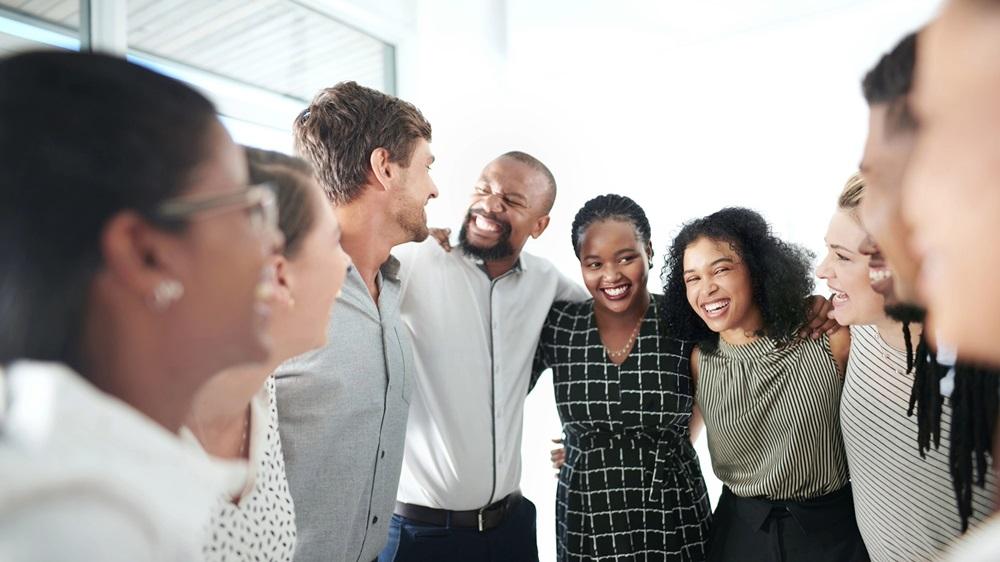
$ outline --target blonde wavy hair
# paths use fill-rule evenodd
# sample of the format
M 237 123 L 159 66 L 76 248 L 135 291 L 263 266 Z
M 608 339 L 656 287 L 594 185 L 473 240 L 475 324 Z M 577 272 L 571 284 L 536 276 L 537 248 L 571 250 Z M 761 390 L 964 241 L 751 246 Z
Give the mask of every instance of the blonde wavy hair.
M 847 181 L 838 199 L 838 208 L 847 212 L 857 221 L 860 222 L 859 207 L 864 194 L 866 184 L 860 172 L 855 172 Z

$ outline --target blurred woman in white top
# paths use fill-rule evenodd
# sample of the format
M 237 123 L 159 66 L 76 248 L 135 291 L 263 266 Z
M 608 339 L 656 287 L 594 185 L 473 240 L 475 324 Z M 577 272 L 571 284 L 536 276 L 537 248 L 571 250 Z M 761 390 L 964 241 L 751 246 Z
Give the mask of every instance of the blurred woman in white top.
M 184 84 L 118 58 L 93 54 L 37 52 L 0 59 L 0 343 L 5 400 L 0 427 L 0 560 L 194 560 L 200 556 L 203 530 L 229 470 L 212 463 L 177 436 L 198 390 L 217 372 L 236 365 L 266 360 L 273 351 L 268 328 L 273 291 L 271 257 L 281 244 L 273 193 L 262 187 L 249 187 L 244 153 L 228 136 L 209 101 Z
M 273 258 L 276 286 L 272 307 L 271 330 L 272 352 L 266 363 L 229 369 L 212 379 L 199 393 L 186 425 L 211 456 L 224 459 L 249 460 L 249 477 L 226 495 L 220 498 L 204 548 L 206 561 L 239 560 L 291 561 L 295 545 L 295 516 L 284 467 L 271 373 L 282 361 L 325 344 L 329 315 L 351 262 L 341 247 L 339 226 L 329 201 L 317 183 L 312 179 L 310 166 L 303 160 L 248 147 L 251 182 L 270 182 L 276 193 L 279 210 L 279 226 L 285 238 L 284 251 Z

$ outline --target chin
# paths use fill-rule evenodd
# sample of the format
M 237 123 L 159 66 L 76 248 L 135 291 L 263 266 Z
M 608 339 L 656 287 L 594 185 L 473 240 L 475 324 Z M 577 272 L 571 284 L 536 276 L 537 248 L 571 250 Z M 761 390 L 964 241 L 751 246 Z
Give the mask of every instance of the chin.
M 721 322 L 717 320 L 709 320 L 703 317 L 701 317 L 702 320 L 708 328 L 710 330 L 715 333 L 720 333 L 728 329 L 729 327 L 725 322 Z
M 600 302 L 602 302 L 605 308 L 613 312 L 620 313 L 625 311 L 629 309 L 633 302 L 632 298 L 620 301 L 611 301 L 602 298 Z
M 250 356 L 248 362 L 259 363 L 267 361 L 270 357 L 274 349 L 273 340 L 269 334 L 262 334 L 257 339 L 257 344 L 250 351 Z

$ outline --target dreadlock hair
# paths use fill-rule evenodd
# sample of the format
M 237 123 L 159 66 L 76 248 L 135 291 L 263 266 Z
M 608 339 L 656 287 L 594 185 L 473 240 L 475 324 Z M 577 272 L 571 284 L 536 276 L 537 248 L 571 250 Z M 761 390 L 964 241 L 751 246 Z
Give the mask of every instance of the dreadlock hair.
M 638 241 L 647 249 L 647 257 L 652 268 L 652 249 L 648 247 L 651 240 L 651 228 L 644 210 L 633 200 L 629 197 L 615 194 L 606 194 L 594 198 L 586 202 L 576 215 L 571 228 L 571 239 L 575 254 L 579 257 L 583 237 L 590 226 L 595 223 L 610 220 L 618 220 L 629 223 L 634 227 Z
M 795 338 L 797 330 L 804 324 L 808 308 L 807 297 L 812 293 L 814 286 L 811 264 L 813 254 L 801 247 L 787 243 L 775 236 L 762 216 L 753 210 L 742 208 L 725 208 L 712 214 L 685 224 L 668 249 L 661 275 L 664 286 L 664 305 L 661 312 L 669 334 L 679 339 L 697 342 L 705 353 L 714 352 L 718 346 L 719 335 L 710 329 L 688 302 L 683 263 L 686 248 L 701 238 L 728 243 L 747 267 L 751 283 L 752 297 L 762 316 L 763 326 L 757 335 L 769 337 L 781 344 L 789 343 Z
M 1000 372 L 959 361 L 954 365 L 954 387 L 950 398 L 952 413 L 949 441 L 949 465 L 963 534 L 967 529 L 972 513 L 972 485 L 984 486 L 989 464 L 987 457 L 993 458 L 992 450 L 997 422 L 1000 385 Z M 914 380 L 909 403 L 908 415 L 916 415 L 918 426 L 918 450 L 923 458 L 933 439 L 935 449 L 940 448 L 941 428 L 941 416 L 944 400 L 940 385 L 950 368 L 939 363 L 937 354 L 928 346 L 926 338 L 922 335 L 918 344 L 913 364 Z

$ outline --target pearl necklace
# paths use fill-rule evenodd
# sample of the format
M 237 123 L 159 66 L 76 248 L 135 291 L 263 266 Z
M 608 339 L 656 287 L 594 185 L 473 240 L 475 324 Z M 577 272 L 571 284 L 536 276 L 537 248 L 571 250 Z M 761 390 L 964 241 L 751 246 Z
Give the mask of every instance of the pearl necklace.
M 620 350 L 614 351 L 609 348 L 605 345 L 605 349 L 610 359 L 617 359 L 626 355 L 630 350 L 635 341 L 643 321 L 645 314 L 643 314 L 639 319 L 637 323 L 624 346 Z

